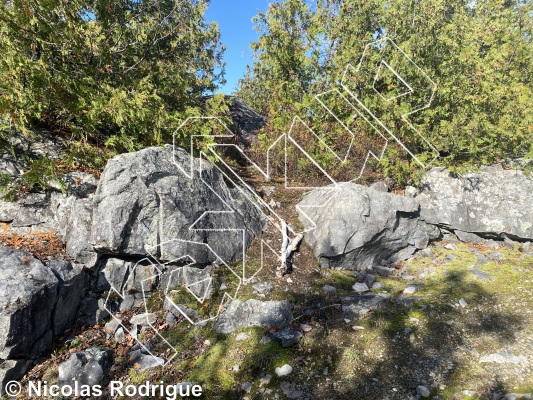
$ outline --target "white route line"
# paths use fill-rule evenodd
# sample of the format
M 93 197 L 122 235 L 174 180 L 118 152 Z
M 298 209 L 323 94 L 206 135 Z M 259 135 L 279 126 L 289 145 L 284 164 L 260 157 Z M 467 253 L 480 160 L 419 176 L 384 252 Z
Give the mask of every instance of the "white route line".
M 215 168 L 225 177 L 232 182 L 237 190 L 260 211 L 264 219 L 281 234 L 282 217 L 265 201 L 258 196 L 255 192 L 219 153 L 216 149 L 232 147 L 268 182 L 272 177 L 271 155 L 282 142 L 284 150 L 284 178 L 285 188 L 302 190 L 319 189 L 333 191 L 322 204 L 296 206 L 303 217 L 309 221 L 310 227 L 303 232 L 312 231 L 317 225 L 305 211 L 311 208 L 324 207 L 344 184 L 336 181 L 306 150 L 292 135 L 297 124 L 303 126 L 312 137 L 341 163 L 348 160 L 357 134 L 322 100 L 327 96 L 333 94 L 358 118 L 362 118 L 382 139 L 384 144 L 378 154 L 368 148 L 360 174 L 351 181 L 355 181 L 361 177 L 371 156 L 380 162 L 388 144 L 388 140 L 381 132 L 386 132 L 424 168 L 432 164 L 439 155 L 437 150 L 407 119 L 410 115 L 428 108 L 433 100 L 437 86 L 411 58 L 388 37 L 367 44 L 356 69 L 349 63 L 343 74 L 340 86 L 343 92 L 336 88 L 317 94 L 314 98 L 344 129 L 348 136 L 346 154 L 338 154 L 298 116 L 294 117 L 288 132 L 280 135 L 268 148 L 266 154 L 266 165 L 264 169 L 252 160 L 235 144 L 215 143 L 218 138 L 234 138 L 233 134 L 219 118 L 211 116 L 189 117 L 173 132 L 172 162 L 187 178 L 192 180 L 197 178 L 216 195 L 221 202 L 223 210 L 207 210 L 189 226 L 190 231 L 242 232 L 242 271 L 237 271 L 230 267 L 208 244 L 176 238 L 160 243 L 155 247 L 160 247 L 175 241 L 203 246 L 214 255 L 218 267 L 227 268 L 236 279 L 238 283 L 232 295 L 225 291 L 214 315 L 198 321 L 193 320 L 179 304 L 175 304 L 169 292 L 174 288 L 170 286 L 176 274 L 182 274 L 185 289 L 200 305 L 205 302 L 213 283 L 212 277 L 189 283 L 184 274 L 185 268 L 195 264 L 194 257 L 187 255 L 162 263 L 149 251 L 150 256 L 138 262 L 134 267 L 128 279 L 133 279 L 134 271 L 141 262 L 149 262 L 155 269 L 157 273 L 141 282 L 146 313 L 146 301 L 150 291 L 145 289 L 145 282 L 160 278 L 164 270 L 170 270 L 168 283 L 165 289 L 165 297 L 182 316 L 193 325 L 202 324 L 217 318 L 224 306 L 236 298 L 241 285 L 249 283 L 263 267 L 264 257 L 264 250 L 268 248 L 281 262 L 282 256 L 266 240 L 261 240 L 261 259 L 260 268 L 250 277 L 246 277 L 246 228 L 212 227 L 203 229 L 200 225 L 208 216 L 239 213 L 202 177 L 204 164 L 210 155 L 226 167 L 226 171 L 209 162 L 209 168 Z M 349 88 L 347 78 L 359 73 L 371 48 L 380 47 L 382 56 L 372 82 L 372 89 L 386 102 L 416 93 L 412 86 L 383 58 L 388 47 L 398 51 L 408 62 L 428 83 L 431 94 L 429 99 L 419 107 L 401 115 L 402 120 L 419 136 L 436 155 L 429 163 L 425 164 L 414 155 L 373 112 L 366 107 L 363 101 Z M 299 151 L 332 183 L 328 186 L 290 186 L 287 156 L 289 143 Z M 225 134 L 215 135 L 190 135 L 189 166 L 183 167 L 176 157 L 176 142 L 177 134 L 195 120 L 214 121 L 222 127 Z M 375 86 L 383 68 L 387 68 L 408 90 L 387 99 Z M 122 328 L 138 342 L 148 354 L 153 355 L 147 347 L 121 323 L 108 303 L 113 292 L 124 299 L 126 295 L 123 290 L 128 286 L 126 281 L 121 292 L 112 287 L 106 300 L 104 307 L 120 324 Z M 195 175 L 195 158 L 193 153 L 196 141 L 201 138 L 213 141 L 206 146 L 206 152 L 200 151 L 199 167 Z M 147 319 L 147 324 L 170 349 L 171 354 L 164 365 L 168 364 L 177 354 L 173 347 Z M 208 281 L 204 294 L 191 290 L 196 286 L 200 287 Z M 288 226 L 289 232 L 294 235 L 300 233 L 294 227 Z M 186 257 L 191 261 L 183 266 Z

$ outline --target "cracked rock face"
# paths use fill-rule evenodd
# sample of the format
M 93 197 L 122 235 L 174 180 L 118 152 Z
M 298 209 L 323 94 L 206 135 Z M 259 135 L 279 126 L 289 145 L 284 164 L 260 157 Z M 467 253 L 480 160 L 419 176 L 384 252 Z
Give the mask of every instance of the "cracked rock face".
M 135 153 L 122 154 L 109 161 L 102 175 L 95 195 L 91 234 L 91 240 L 96 250 L 103 253 L 138 256 L 153 255 L 162 260 L 169 261 L 188 255 L 199 264 L 206 264 L 215 261 L 216 257 L 192 243 L 207 243 L 224 261 L 242 258 L 244 230 L 245 248 L 249 245 L 254 236 L 262 231 L 264 224 L 263 215 L 240 190 L 227 184 L 219 170 L 210 162 L 193 158 L 193 175 L 190 179 L 177 165 L 190 173 L 191 157 L 182 149 L 176 148 L 174 153 L 172 146 L 148 148 Z
M 460 177 L 454 177 L 445 168 L 434 168 L 429 171 L 422 180 L 419 190 L 413 194 L 415 198 L 421 205 L 421 218 L 429 223 L 439 225 L 464 232 L 477 233 L 486 236 L 498 237 L 504 234 L 514 239 L 533 240 L 533 179 L 529 178 L 520 170 L 506 170 L 500 165 L 482 167 L 477 173 L 470 173 Z
M 331 188 L 314 190 L 304 197 L 299 204 L 299 217 L 308 232 L 305 239 L 323 266 L 339 266 L 355 268 L 379 264 L 383 261 L 393 262 L 409 258 L 416 250 L 425 248 L 431 240 L 440 236 L 440 231 L 435 227 L 419 219 L 419 203 L 414 199 L 381 191 L 353 183 L 344 183 L 338 191 Z
M 62 333 L 73 320 L 82 294 L 82 289 L 85 284 L 86 275 L 81 266 L 59 261 L 53 261 L 47 267 L 29 253 L 5 247 L 0 247 L 0 360 L 0 383 L 2 388 L 8 380 L 21 378 L 32 359 L 39 357 L 51 344 L 54 336 Z

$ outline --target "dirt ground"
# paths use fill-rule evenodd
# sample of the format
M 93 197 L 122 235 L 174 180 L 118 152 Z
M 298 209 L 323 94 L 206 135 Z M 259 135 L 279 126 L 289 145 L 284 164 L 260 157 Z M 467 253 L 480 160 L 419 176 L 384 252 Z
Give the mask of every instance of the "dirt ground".
M 365 271 L 321 270 L 310 250 L 304 243 L 295 259 L 293 274 L 275 278 L 275 259 L 267 263 L 251 284 L 243 286 L 238 299 L 290 300 L 294 305 L 294 317 L 291 327 L 304 333 L 301 342 L 290 348 L 282 348 L 275 340 L 262 345 L 262 339 L 270 333 L 268 329 L 258 328 L 243 329 L 226 336 L 215 334 L 210 325 L 194 328 L 184 319 L 172 328 L 164 326 L 165 315 L 156 294 L 148 306 L 158 314 L 162 334 L 179 350 L 179 356 L 165 367 L 142 371 L 128 361 L 127 353 L 135 343 L 131 337 L 119 344 L 104 329 L 104 321 L 90 328 L 69 331 L 60 343 L 28 373 L 25 379 L 57 381 L 57 366 L 74 352 L 94 346 L 113 348 L 116 360 L 108 379 L 138 384 L 146 380 L 170 382 L 197 382 L 203 386 L 205 399 L 417 399 L 417 387 L 425 386 L 433 399 L 497 399 L 508 393 L 533 393 L 533 278 L 533 257 L 518 244 L 513 245 L 491 242 L 490 246 L 462 244 L 450 236 L 447 241 L 439 241 L 407 262 L 396 265 L 392 275 L 375 277 L 384 287 L 370 292 L 386 293 L 391 296 L 381 307 L 371 310 L 362 319 L 342 312 L 340 297 L 355 294 L 351 286 L 363 277 Z M 269 282 L 273 287 L 269 293 L 259 295 L 250 287 L 253 282 Z M 284 364 L 292 365 L 293 373 L 280 379 L 273 371 Z M 335 286 L 335 293 L 324 293 L 324 285 Z M 125 319 L 143 309 L 133 309 L 122 315 Z M 417 288 L 413 294 L 403 294 L 408 285 Z M 486 256 L 486 262 L 479 264 L 478 254 Z M 255 249 L 252 245 L 249 256 L 253 258 Z

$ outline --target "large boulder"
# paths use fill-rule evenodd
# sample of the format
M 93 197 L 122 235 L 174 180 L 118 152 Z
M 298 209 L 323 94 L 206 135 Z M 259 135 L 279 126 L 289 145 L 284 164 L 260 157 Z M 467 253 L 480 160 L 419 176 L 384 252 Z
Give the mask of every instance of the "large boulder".
M 58 159 L 61 152 L 65 147 L 63 140 L 56 135 L 43 131 L 36 131 L 29 134 L 24 134 L 13 131 L 4 143 L 0 140 L 0 172 L 6 173 L 13 176 L 18 176 L 22 175 L 29 165 L 29 160 L 35 160 L 43 157 L 51 159 Z
M 54 213 L 51 207 L 51 193 L 29 193 L 21 199 L 15 202 L 12 202 L 0 200 L 0 222 L 9 223 L 13 231 L 24 233 L 28 231 L 28 227 L 42 231 L 52 230 L 57 231 L 57 225 L 54 219 Z M 27 228 L 25 229 L 15 229 L 17 228 Z
M 44 265 L 29 253 L 5 247 L 0 247 L 0 360 L 0 378 L 1 390 L 7 381 L 21 378 L 31 361 L 40 356 L 51 345 L 54 336 L 60 334 L 74 319 L 85 282 L 85 271 L 79 266 L 64 262 L 52 261 L 49 267 Z
M 183 149 L 167 146 L 146 148 L 138 152 L 118 155 L 109 161 L 102 175 L 94 199 L 94 207 L 92 220 L 91 239 L 95 249 L 102 253 L 137 256 L 151 255 L 165 261 L 180 259 L 187 255 L 200 265 L 216 261 L 217 255 L 225 261 L 242 258 L 243 250 L 264 227 L 263 215 L 250 198 L 244 195 L 241 189 L 226 183 L 222 173 L 209 161 L 192 158 Z M 208 252 L 196 243 L 207 244 L 214 252 Z M 186 173 L 192 169 L 194 173 L 190 179 Z
M 407 259 L 418 249 L 426 248 L 430 240 L 440 237 L 440 231 L 435 227 L 427 224 L 419 219 L 419 203 L 414 199 L 397 195 L 349 182 L 343 184 L 336 188 L 332 187 L 314 190 L 307 194 L 298 205 L 300 220 L 308 231 L 305 237 L 306 242 L 310 245 L 322 266 L 338 266 L 354 268 Z
M 434 168 L 427 172 L 422 180 L 418 191 L 412 193 L 421 206 L 421 216 L 426 222 L 444 227 L 448 229 L 479 234 L 488 237 L 500 237 L 504 235 L 512 239 L 533 240 L 533 179 L 525 175 L 522 171 L 514 169 L 505 169 L 500 165 L 482 167 L 478 172 L 466 174 L 462 176 L 455 176 L 443 168 Z

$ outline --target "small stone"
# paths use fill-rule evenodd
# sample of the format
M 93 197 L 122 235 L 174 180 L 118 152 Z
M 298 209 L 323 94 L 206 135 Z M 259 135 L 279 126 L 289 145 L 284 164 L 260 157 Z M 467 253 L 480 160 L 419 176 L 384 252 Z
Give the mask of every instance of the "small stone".
M 486 247 L 492 249 L 499 249 L 501 247 L 499 242 L 492 240 L 490 240 L 485 243 L 485 245 Z
M 286 281 L 289 283 L 293 283 L 293 281 L 289 276 Z
M 168 312 L 166 316 L 165 321 L 169 326 L 170 327 L 172 327 L 176 325 L 177 321 L 175 317 L 172 313 Z
M 132 329 L 129 332 L 129 333 L 131 337 L 136 339 L 137 337 L 138 332 L 137 325 L 134 325 Z
M 476 243 L 480 243 L 484 240 L 481 237 L 475 234 L 470 232 L 466 232 L 458 230 L 454 232 L 458 239 L 463 242 Z
M 464 300 L 466 299 L 462 298 L 459 301 L 459 305 L 463 308 L 467 307 L 468 305 L 468 303 Z
M 286 397 L 290 399 L 298 399 L 302 397 L 304 393 L 301 391 L 296 389 L 296 384 L 294 383 L 287 382 L 283 382 L 280 384 L 280 388 Z
M 511 352 L 501 352 L 497 353 L 488 355 L 480 357 L 479 362 L 482 363 L 487 363 L 508 364 L 527 364 L 528 362 L 527 358 L 521 354 L 518 357 Z
M 260 341 L 261 342 L 259 343 L 264 345 L 270 343 L 272 339 L 268 336 L 265 335 L 264 337 L 263 335 Z
M 232 371 L 235 372 L 239 372 L 240 368 L 240 367 L 239 365 L 235 365 L 232 367 Z
M 477 255 L 476 253 L 477 259 L 477 263 L 480 264 L 484 264 L 488 262 L 488 258 L 483 254 L 482 253 L 478 253 Z
M 372 286 L 372 289 L 375 290 L 379 290 L 385 288 L 385 285 L 383 283 L 379 282 L 375 282 Z
M 274 338 L 281 342 L 282 347 L 285 348 L 292 346 L 300 341 L 303 335 L 300 332 L 287 328 L 280 331 L 275 332 L 273 335 Z
M 251 286 L 259 293 L 267 293 L 272 290 L 272 285 L 267 283 L 258 283 Z
M 450 254 L 448 255 L 444 258 L 442 262 L 446 264 L 451 263 L 456 257 L 456 255 Z
M 450 250 L 457 250 L 457 245 L 456 245 L 452 243 L 449 243 L 445 245 L 444 248 Z
M 235 339 L 237 341 L 241 341 L 245 340 L 249 338 L 249 335 L 246 333 L 242 332 L 238 334 L 237 335 Z
M 145 370 L 156 367 L 163 366 L 165 363 L 164 359 L 151 355 L 143 354 L 140 350 L 136 350 L 128 353 L 129 359 L 133 364 L 134 368 L 139 369 L 144 371 Z
M 403 291 L 404 294 L 413 294 L 417 291 L 417 287 L 415 286 L 407 286 Z
M 357 282 L 359 283 L 355 283 L 352 287 L 355 292 L 361 293 L 369 291 L 369 289 L 366 283 L 361 283 Z
M 118 319 L 112 318 L 109 322 L 105 324 L 104 329 L 105 331 L 109 333 L 114 334 L 118 328 L 121 324 L 122 320 L 120 319 Z
M 411 197 L 415 198 L 418 193 L 418 191 L 415 187 L 411 186 L 406 186 L 404 190 L 404 196 Z
M 247 393 L 251 391 L 252 387 L 252 383 L 250 382 L 246 382 L 241 385 L 241 390 Z
M 356 330 L 362 330 L 366 329 L 362 326 L 355 325 L 351 327 L 353 328 L 351 329 Z
M 489 259 L 499 261 L 504 259 L 504 255 L 501 253 L 495 252 L 491 252 L 493 253 L 489 253 L 487 256 Z
M 276 368 L 275 371 L 276 375 L 279 377 L 287 376 L 293 372 L 293 367 L 288 364 L 286 364 L 281 367 Z
M 125 340 L 125 336 L 124 329 L 121 327 L 119 327 L 116 331 L 114 336 L 116 341 L 119 342 L 123 342 L 121 341 Z
M 412 275 L 407 273 L 408 272 L 402 272 L 399 274 L 400 278 L 401 278 L 405 280 L 414 280 L 415 278 L 416 277 Z
M 130 319 L 130 323 L 133 325 L 150 325 L 155 324 L 155 323 L 157 319 L 157 315 L 154 313 L 142 313 L 144 314 L 139 314 L 134 316 Z
M 273 195 L 275 193 L 276 189 L 276 187 L 274 186 L 261 186 L 260 188 L 260 192 L 269 197 Z
M 487 280 L 494 276 L 493 274 L 490 274 L 483 271 L 475 268 L 469 271 L 475 276 L 475 277 L 483 280 Z
M 373 268 L 378 275 L 387 277 L 391 275 L 393 273 L 394 269 L 392 268 L 381 266 L 374 266 Z
M 326 284 L 327 285 L 324 285 L 322 289 L 325 293 L 330 294 L 334 293 L 338 290 L 334 287 Z
M 417 386 L 416 390 L 417 394 L 423 397 L 428 397 L 430 396 L 430 392 L 428 388 L 424 386 L 420 385 L 421 386 Z
M 260 387 L 265 386 L 269 384 L 272 378 L 272 376 L 273 375 L 267 374 L 262 378 L 260 380 Z
M 304 332 L 309 332 L 313 329 L 312 328 L 310 325 L 306 324 L 300 324 L 300 329 Z
M 103 350 L 96 348 L 92 348 L 72 354 L 68 360 L 60 364 L 58 368 L 58 383 L 60 387 L 67 386 L 74 388 L 74 383 L 83 383 L 92 386 L 101 384 L 112 365 L 112 352 L 109 350 Z
M 121 303 L 120 306 L 120 311 L 126 311 L 130 309 L 134 306 L 134 297 L 130 295 L 127 295 Z
M 325 376 L 327 376 L 329 372 L 328 367 L 325 367 L 322 374 Z
M 367 274 L 364 279 L 367 284 L 368 285 L 372 286 L 376 279 L 375 275 L 371 274 Z

